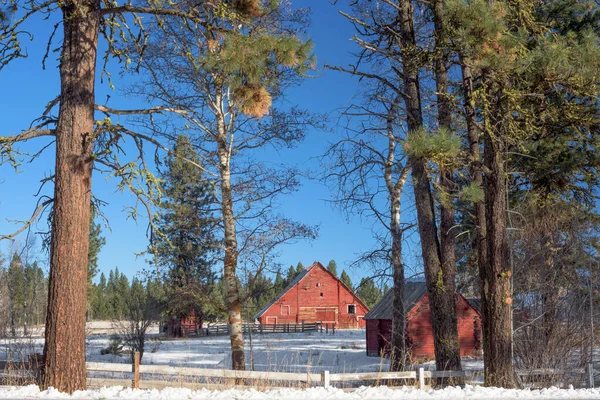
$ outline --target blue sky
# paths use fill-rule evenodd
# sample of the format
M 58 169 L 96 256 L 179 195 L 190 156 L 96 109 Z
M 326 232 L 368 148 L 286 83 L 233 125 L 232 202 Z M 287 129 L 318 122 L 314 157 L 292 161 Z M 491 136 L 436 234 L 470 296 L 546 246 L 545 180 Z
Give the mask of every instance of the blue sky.
M 352 60 L 350 52 L 356 49 L 351 40 L 354 33 L 353 28 L 338 12 L 340 5 L 331 5 L 329 1 L 293 0 L 293 7 L 312 7 L 312 22 L 309 34 L 314 42 L 318 65 L 316 75 L 288 93 L 286 98 L 289 103 L 295 103 L 314 112 L 331 113 L 332 125 L 328 131 L 311 131 L 304 142 L 294 151 L 282 155 L 299 166 L 318 170 L 318 162 L 315 158 L 324 152 L 328 144 L 338 138 L 342 128 L 335 125 L 337 110 L 348 105 L 361 89 L 355 78 L 343 74 L 322 69 L 324 64 L 347 66 Z M 369 275 L 369 270 L 347 269 L 359 252 L 368 251 L 373 244 L 371 228 L 373 222 L 354 217 L 348 219 L 325 201 L 332 196 L 328 188 L 319 182 L 305 180 L 300 191 L 284 199 L 281 211 L 286 216 L 308 224 L 320 224 L 320 234 L 317 240 L 288 245 L 281 248 L 280 262 L 286 266 L 300 261 L 306 266 L 317 260 L 325 264 L 332 259 L 336 260 L 339 272 L 345 268 L 356 284 L 362 276 Z M 51 53 L 46 70 L 42 70 L 42 60 L 49 33 L 53 26 L 52 21 L 36 20 L 29 25 L 35 40 L 25 44 L 29 58 L 15 61 L 0 73 L 0 82 L 4 95 L 0 97 L 0 114 L 4 123 L 0 135 L 14 134 L 27 127 L 32 120 L 41 114 L 46 104 L 57 95 L 59 87 L 56 53 Z M 115 182 L 96 173 L 93 183 L 93 194 L 109 204 L 103 210 L 111 225 L 102 229 L 107 242 L 99 257 L 100 270 L 105 272 L 117 266 L 130 277 L 148 266 L 144 260 L 134 255 L 147 247 L 146 220 L 133 222 L 122 209 L 136 203 L 130 194 L 116 191 Z M 14 230 L 16 226 L 6 220 L 27 220 L 35 207 L 35 195 L 41 178 L 50 174 L 54 167 L 54 148 L 50 147 L 44 154 L 31 164 L 23 165 L 17 174 L 7 166 L 0 167 L 0 234 Z M 112 67 L 117 89 L 112 91 L 105 82 L 97 87 L 97 103 L 103 103 L 108 93 L 111 97 L 111 106 L 125 108 L 139 106 L 139 100 L 124 98 L 119 92 L 119 83 L 126 83 L 118 77 L 118 67 Z M 33 152 L 48 140 L 40 139 L 21 148 Z M 406 259 L 414 259 L 416 246 L 409 244 L 405 249 Z M 47 230 L 43 219 L 35 226 L 41 230 Z M 0 249 L 7 251 L 9 244 L 0 242 Z M 52 189 L 48 185 L 43 192 L 50 194 Z M 404 192 L 411 192 L 411 188 L 407 186 Z M 47 255 L 40 254 L 44 261 Z

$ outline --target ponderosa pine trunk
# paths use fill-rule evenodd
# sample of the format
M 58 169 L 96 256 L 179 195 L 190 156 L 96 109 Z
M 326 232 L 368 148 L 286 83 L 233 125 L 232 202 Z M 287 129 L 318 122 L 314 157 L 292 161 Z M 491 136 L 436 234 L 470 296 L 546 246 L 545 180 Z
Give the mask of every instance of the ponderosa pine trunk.
M 88 246 L 91 188 L 94 117 L 94 92 L 97 45 L 100 18 L 93 12 L 101 7 L 98 0 L 86 0 L 82 2 L 67 1 L 63 6 L 63 18 L 64 36 L 60 61 L 61 94 L 58 121 L 56 129 L 56 152 L 54 202 L 50 254 L 50 268 L 44 354 L 44 370 L 41 384 L 42 388 L 52 387 L 67 393 L 86 389 L 85 341 L 85 321 L 88 263 Z
M 437 370 L 461 370 L 460 345 L 458 338 L 455 291 L 456 268 L 455 247 L 455 216 L 453 196 L 453 167 L 445 165 L 440 165 L 440 185 L 442 193 L 440 197 L 440 263 L 431 265 L 432 269 L 438 265 L 442 268 L 426 273 L 431 313 L 434 338 L 434 348 Z M 434 20 L 436 51 L 434 67 L 437 95 L 438 121 L 439 129 L 450 130 L 451 126 L 451 113 L 452 107 L 448 90 L 448 47 L 444 14 L 444 0 L 434 0 Z
M 454 302 L 454 291 L 450 302 L 446 301 L 444 294 L 440 295 L 444 290 L 444 274 L 442 268 L 440 243 L 438 237 L 435 215 L 434 202 L 431 190 L 431 184 L 426 169 L 426 160 L 420 156 L 413 154 L 408 158 L 412 171 L 414 195 L 417 212 L 417 216 L 427 288 L 430 295 L 430 308 L 432 312 L 432 322 L 435 340 L 438 344 L 436 354 L 449 344 L 451 348 L 458 345 L 457 335 L 452 335 L 452 331 L 456 332 L 456 318 L 454 314 L 454 329 L 452 325 L 452 314 L 455 307 Z M 404 97 L 406 108 L 408 132 L 409 136 L 421 130 L 423 126 L 422 112 L 418 74 L 420 58 L 416 44 L 414 26 L 414 10 L 410 0 L 400 0 L 398 4 L 398 10 L 400 21 L 400 47 L 402 54 Z M 448 368 L 447 356 L 443 354 L 439 359 L 445 361 L 444 369 Z M 460 368 L 460 354 L 457 367 Z
M 460 60 L 462 73 L 463 95 L 466 125 L 467 125 L 467 138 L 469 146 L 469 161 L 471 180 L 472 184 L 483 190 L 483 175 L 482 168 L 480 134 L 476 119 L 473 80 L 469 58 L 461 53 Z M 475 233 L 475 244 L 477 255 L 477 265 L 480 272 L 484 270 L 484 266 L 487 261 L 486 232 L 485 205 L 483 198 L 474 200 L 476 232 Z
M 478 128 L 476 119 L 473 80 L 469 56 L 468 57 L 461 53 L 460 58 L 462 72 L 463 96 L 469 148 L 471 184 L 483 190 L 483 178 L 480 142 L 480 133 Z M 475 221 L 476 228 L 474 233 L 475 237 L 474 243 L 477 256 L 477 265 L 480 282 L 479 286 L 481 303 L 482 327 L 482 333 L 483 337 L 489 337 L 489 333 L 485 332 L 487 325 L 483 324 L 483 320 L 490 320 L 487 316 L 487 305 L 482 283 L 484 281 L 487 262 L 486 221 L 485 204 L 482 197 L 481 199 L 474 199 Z
M 507 199 L 506 176 L 504 159 L 505 147 L 501 116 L 506 114 L 502 104 L 502 90 L 495 85 L 494 89 L 488 86 L 485 92 L 486 97 L 484 138 L 484 160 L 485 174 L 483 179 L 485 199 L 487 260 L 482 274 L 482 299 L 484 336 L 483 338 L 485 385 L 508 388 L 515 387 L 515 379 L 512 361 L 511 292 L 511 271 L 507 255 Z
M 221 201 L 224 230 L 225 247 L 224 264 L 224 274 L 228 315 L 228 325 L 229 329 L 232 355 L 232 370 L 245 370 L 245 361 L 241 307 L 236 273 L 238 257 L 237 237 L 233 207 L 230 162 L 230 157 L 225 124 L 222 115 L 217 115 L 217 121 L 219 133 L 217 140 L 221 179 Z

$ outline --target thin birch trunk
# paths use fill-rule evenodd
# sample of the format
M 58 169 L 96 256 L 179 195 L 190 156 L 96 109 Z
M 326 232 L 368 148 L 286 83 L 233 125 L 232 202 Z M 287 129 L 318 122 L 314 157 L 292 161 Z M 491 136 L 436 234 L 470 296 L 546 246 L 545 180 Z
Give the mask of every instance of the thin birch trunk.
M 238 256 L 236 228 L 233 207 L 230 161 L 231 160 L 227 138 L 227 131 L 223 114 L 218 114 L 217 119 L 218 136 L 217 140 L 218 148 L 219 166 L 221 177 L 221 202 L 224 227 L 225 250 L 224 265 L 224 274 L 228 315 L 228 319 L 232 356 L 232 370 L 245 370 L 245 362 L 241 306 L 236 272 Z

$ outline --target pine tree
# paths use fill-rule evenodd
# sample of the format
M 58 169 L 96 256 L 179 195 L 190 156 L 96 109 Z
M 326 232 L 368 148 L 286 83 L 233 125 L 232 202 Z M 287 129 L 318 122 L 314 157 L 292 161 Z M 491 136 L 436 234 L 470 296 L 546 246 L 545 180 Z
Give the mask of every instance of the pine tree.
M 356 292 L 357 296 L 364 302 L 367 307 L 371 308 L 381 299 L 383 294 L 380 289 L 375 286 L 373 279 L 362 278 L 358 288 Z
M 92 283 L 93 279 L 97 274 L 99 269 L 98 262 L 98 256 L 102 248 L 106 243 L 105 238 L 101 236 L 101 225 L 95 223 L 95 213 L 93 207 L 90 216 L 89 241 L 88 256 L 88 273 L 87 277 L 88 281 L 86 313 L 86 319 L 90 318 L 94 319 L 99 317 L 94 312 L 93 302 L 97 292 Z
M 297 275 L 297 273 L 296 268 L 292 265 L 291 265 L 288 270 L 286 276 L 286 278 L 284 282 L 285 283 L 284 287 L 286 287 L 294 280 Z
M 94 294 L 92 302 L 92 313 L 95 319 L 101 320 L 109 318 L 109 311 L 107 305 L 106 297 L 107 289 L 107 281 L 104 272 L 100 273 L 100 278 L 98 284 L 94 286 L 93 290 Z
M 250 296 L 251 304 L 249 304 L 247 314 L 249 319 L 254 315 L 270 301 L 271 301 L 276 294 L 274 283 L 267 277 L 260 273 L 252 280 L 251 287 L 247 288 L 251 291 Z
M 172 153 L 167 160 L 165 170 L 160 173 L 164 183 L 163 187 L 164 191 L 159 218 L 157 225 L 162 235 L 153 244 L 158 266 L 167 268 L 169 277 L 179 287 L 192 283 L 201 282 L 206 283 L 212 280 L 212 274 L 210 262 L 211 246 L 214 242 L 212 231 L 214 220 L 209 210 L 215 200 L 212 191 L 212 186 L 205 178 L 202 170 L 188 161 L 200 165 L 200 161 L 187 136 L 182 135 L 177 138 Z
M 102 248 L 106 243 L 105 238 L 101 236 L 101 228 L 100 224 L 95 224 L 95 212 L 92 212 L 90 216 L 89 241 L 88 258 L 88 285 L 92 286 L 91 285 L 93 278 L 97 275 L 98 271 L 98 256 Z
M 285 287 L 285 282 L 283 278 L 280 270 L 278 270 L 275 277 L 274 284 L 274 291 L 276 294 L 282 291 Z
M 351 280 L 349 276 L 346 272 L 347 271 L 343 270 L 340 276 L 340 280 L 349 288 L 352 290 L 353 290 L 353 285 Z
M 166 161 L 166 168 L 161 173 L 164 192 L 161 203 L 157 226 L 160 233 L 151 245 L 151 250 L 154 254 L 157 266 L 164 270 L 165 281 L 169 289 L 169 312 L 175 315 L 185 314 L 193 309 L 201 313 L 202 308 L 199 299 L 204 294 L 209 292 L 208 287 L 214 283 L 214 275 L 211 257 L 213 253 L 215 221 L 210 209 L 215 202 L 212 185 L 206 179 L 202 170 L 196 166 L 202 164 L 187 136 L 179 135 L 176 140 L 172 153 Z M 211 300 L 206 297 L 203 302 L 207 302 Z M 192 290 L 196 295 L 191 295 Z
M 336 260 L 332 260 L 328 263 L 327 268 L 327 270 L 330 272 L 337 278 L 337 265 L 335 261 Z
M 10 318 L 10 328 L 12 337 L 16 336 L 16 328 L 22 321 L 25 297 L 24 298 L 25 288 L 25 280 L 23 264 L 19 255 L 14 253 L 8 268 L 8 282 L 9 296 Z
M 32 265 L 27 267 L 27 276 L 28 287 L 27 304 L 29 308 L 28 311 L 28 320 L 30 324 L 40 325 L 45 318 L 45 314 L 46 310 L 45 307 L 47 296 L 47 280 L 43 270 L 38 264 L 36 260 Z

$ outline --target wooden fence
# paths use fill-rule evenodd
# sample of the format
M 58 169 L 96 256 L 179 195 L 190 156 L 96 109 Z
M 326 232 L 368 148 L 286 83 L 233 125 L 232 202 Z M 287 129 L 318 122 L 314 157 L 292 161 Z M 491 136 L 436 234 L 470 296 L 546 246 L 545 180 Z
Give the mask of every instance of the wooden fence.
M 260 334 L 277 333 L 293 333 L 318 332 L 335 334 L 335 324 L 315 322 L 313 323 L 303 323 L 297 324 L 243 324 L 243 333 L 251 332 Z M 215 325 L 204 328 L 196 329 L 194 325 L 181 324 L 182 331 L 186 336 L 191 337 L 220 336 L 229 334 L 229 329 L 227 325 Z
M 163 365 L 140 365 L 139 353 L 135 353 L 133 364 L 87 362 L 86 367 L 91 379 L 101 382 L 101 385 L 127 385 L 128 381 L 133 388 L 140 388 L 141 382 L 145 388 L 175 386 L 196 388 L 213 386 L 218 383 L 228 386 L 235 384 L 264 387 L 298 386 L 302 387 L 319 386 L 327 388 L 338 382 L 360 381 L 378 385 L 383 383 L 394 386 L 399 384 L 414 385 L 424 390 L 427 384 L 431 384 L 433 379 L 444 378 L 448 379 L 447 384 L 455 384 L 459 383 L 482 384 L 483 370 L 449 371 L 429 371 L 419 368 L 413 371 L 391 372 L 335 373 L 327 371 L 319 373 L 306 372 L 302 373 L 251 371 L 178 367 Z M 38 376 L 34 364 L 27 363 L 14 365 L 10 363 L 0 361 L 0 372 L 19 378 L 27 377 L 32 379 Z M 551 380 L 558 376 L 564 377 L 566 372 L 546 369 L 517 371 L 518 376 L 530 378 L 536 377 L 535 382 L 546 382 L 555 383 Z M 107 373 L 119 373 L 121 378 L 101 377 Z M 569 370 L 569 374 L 585 374 L 585 370 Z M 125 374 L 134 379 L 123 378 Z M 21 382 L 17 378 L 12 382 Z M 193 377 L 197 382 L 190 381 Z

